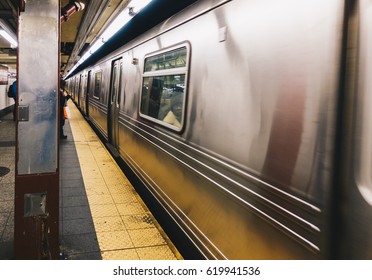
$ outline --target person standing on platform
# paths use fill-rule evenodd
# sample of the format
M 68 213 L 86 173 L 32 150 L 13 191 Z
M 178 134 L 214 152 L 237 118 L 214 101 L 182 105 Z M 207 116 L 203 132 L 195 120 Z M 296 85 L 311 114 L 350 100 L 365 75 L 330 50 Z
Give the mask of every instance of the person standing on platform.
M 17 120 L 16 119 L 16 102 L 17 86 L 17 81 L 15 80 L 9 87 L 7 95 L 9 96 L 7 97 L 13 98 L 14 102 L 13 115 L 13 121 Z
M 65 122 L 66 118 L 67 119 L 65 108 L 67 106 L 67 102 L 71 97 L 67 92 L 65 89 L 66 82 L 64 80 L 60 80 L 60 139 L 67 139 L 67 135 L 64 135 L 64 131 L 63 129 Z

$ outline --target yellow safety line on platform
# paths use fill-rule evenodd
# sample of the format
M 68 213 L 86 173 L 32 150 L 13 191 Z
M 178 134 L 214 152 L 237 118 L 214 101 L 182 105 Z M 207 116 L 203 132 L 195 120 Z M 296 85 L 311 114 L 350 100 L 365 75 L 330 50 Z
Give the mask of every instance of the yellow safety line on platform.
M 69 121 L 78 156 L 89 205 L 101 253 L 102 259 L 159 260 L 173 260 L 183 258 L 160 227 L 135 190 L 97 136 L 71 100 L 68 104 L 71 114 Z

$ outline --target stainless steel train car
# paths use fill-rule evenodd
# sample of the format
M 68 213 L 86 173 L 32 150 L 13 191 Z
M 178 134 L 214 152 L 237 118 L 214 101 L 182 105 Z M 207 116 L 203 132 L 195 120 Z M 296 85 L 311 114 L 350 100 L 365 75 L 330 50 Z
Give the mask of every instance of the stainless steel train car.
M 199 0 L 96 61 L 90 63 L 68 78 L 69 90 L 82 111 L 138 177 L 196 248 L 208 259 L 372 259 L 372 156 L 372 47 L 372 1 L 310 0 Z

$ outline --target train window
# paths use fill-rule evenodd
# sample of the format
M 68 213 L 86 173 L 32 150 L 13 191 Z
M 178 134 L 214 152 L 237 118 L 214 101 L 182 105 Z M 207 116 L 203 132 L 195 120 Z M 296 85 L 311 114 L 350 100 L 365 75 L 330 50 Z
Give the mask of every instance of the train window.
M 178 68 L 182 67 L 186 67 L 186 58 L 187 54 L 186 47 L 179 49 L 150 57 L 145 60 L 145 72 L 161 70 Z
M 145 59 L 144 72 L 143 78 L 141 99 L 140 108 L 140 115 L 151 120 L 180 132 L 184 121 L 184 116 L 185 102 L 187 69 L 188 49 L 185 45 L 184 47 L 165 52 L 151 56 Z
M 102 71 L 99 71 L 95 73 L 95 79 L 94 86 L 93 97 L 99 99 L 100 97 L 101 82 L 102 78 Z

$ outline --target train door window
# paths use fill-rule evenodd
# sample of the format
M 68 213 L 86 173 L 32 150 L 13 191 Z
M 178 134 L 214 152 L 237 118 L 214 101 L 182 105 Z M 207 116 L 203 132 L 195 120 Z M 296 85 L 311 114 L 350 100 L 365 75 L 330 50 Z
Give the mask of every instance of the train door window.
M 117 101 L 117 104 L 120 106 L 122 92 L 123 88 L 122 87 L 123 71 L 123 62 L 121 62 L 119 68 L 120 66 L 119 77 L 119 89 Z
M 181 131 L 185 117 L 185 107 L 186 93 L 187 77 L 189 54 L 189 45 L 185 44 L 172 49 L 168 49 L 156 54 L 150 55 L 145 58 L 140 107 L 140 116 L 151 120 L 162 125 L 170 128 L 176 131 Z
M 115 94 L 113 93 L 117 93 L 117 72 L 116 67 L 118 66 L 114 66 L 114 68 L 112 72 L 112 83 L 111 87 L 112 89 L 111 98 L 111 102 L 112 104 L 115 100 Z
M 87 82 L 87 96 L 91 96 L 91 80 L 92 72 L 91 69 L 88 73 Z
M 102 78 L 102 71 L 99 71 L 95 73 L 95 77 L 94 86 L 93 96 L 94 98 L 99 99 L 100 97 L 100 93 Z
M 83 98 L 84 94 L 83 90 L 84 76 L 82 73 L 80 76 L 79 83 L 78 94 L 77 98 L 78 96 L 78 103 L 80 107 L 81 105 L 81 98 Z
M 78 92 L 79 92 L 80 77 L 78 76 L 76 76 L 75 86 L 74 91 L 74 100 L 77 101 Z
M 372 52 L 370 51 L 372 47 L 372 14 L 371 9 L 365 9 L 361 17 L 361 34 L 366 34 L 360 40 L 360 68 L 358 72 L 359 84 L 359 89 L 357 107 L 357 124 L 356 129 L 357 135 L 356 139 L 357 161 L 354 165 L 356 169 L 358 187 L 360 192 L 366 201 L 372 206 L 372 112 L 371 108 L 372 104 L 372 82 L 371 78 L 372 72 Z

